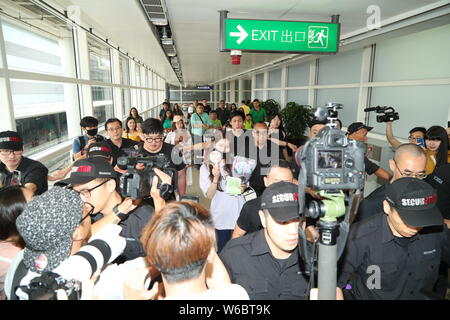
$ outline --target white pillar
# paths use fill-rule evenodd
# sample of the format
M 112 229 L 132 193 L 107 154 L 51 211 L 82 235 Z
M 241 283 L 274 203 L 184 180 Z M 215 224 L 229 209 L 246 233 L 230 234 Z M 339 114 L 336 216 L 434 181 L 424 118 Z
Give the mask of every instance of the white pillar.
M 315 107 L 316 101 L 316 89 L 312 88 L 311 86 L 312 86 L 316 85 L 317 71 L 318 63 L 318 59 L 316 59 L 310 62 L 309 84 L 310 88 L 308 90 L 308 104 L 313 107 Z
M 127 114 L 127 110 L 123 111 L 123 104 L 121 92 L 121 88 L 117 87 L 113 87 L 114 114 L 116 118 L 123 120 Z M 111 65 L 112 79 L 112 83 L 116 84 L 120 84 L 121 77 L 120 72 L 120 61 L 119 52 L 116 50 L 111 50 Z
M 282 110 L 286 105 L 287 99 L 287 89 L 286 91 L 287 83 L 288 71 L 287 66 L 282 66 L 281 71 L 281 83 L 280 102 L 280 106 Z
M 238 96 L 238 102 L 240 106 L 242 100 L 244 100 L 244 81 L 243 79 L 239 79 L 238 82 L 239 87 Z
M 75 38 L 75 42 L 77 47 L 78 57 L 79 74 L 81 79 L 89 80 L 90 78 L 89 60 L 88 45 L 88 36 L 86 31 L 76 26 Z M 82 112 L 82 117 L 89 116 L 93 116 L 94 113 L 92 99 L 91 86 L 87 85 L 81 85 L 81 99 L 80 103 Z
M 230 88 L 229 86 L 230 92 L 230 102 L 232 103 L 236 103 L 235 88 L 235 80 L 230 80 Z
M 256 74 L 252 74 L 251 79 L 251 99 L 250 99 L 252 102 L 255 97 L 256 93 L 255 89 L 256 87 Z
M 362 62 L 360 78 L 360 83 L 358 100 L 357 113 L 357 122 L 365 122 L 365 117 L 366 113 L 362 110 L 367 107 L 369 92 L 369 87 L 363 87 L 362 84 L 370 81 L 370 70 L 371 66 L 372 56 L 374 49 L 375 45 L 371 46 L 363 47 Z
M 14 108 L 12 98 L 11 88 L 10 81 L 8 73 L 8 67 L 5 48 L 5 44 L 3 35 L 2 24 L 2 20 L 0 16 L 0 69 L 3 69 L 3 76 L 0 72 L 0 104 L 1 108 L 0 125 L 0 131 L 4 131 L 9 130 L 15 131 L 16 127 L 14 113 Z
M 264 72 L 263 83 L 263 91 L 262 100 L 264 101 L 268 100 L 268 92 L 267 88 L 269 87 L 269 72 L 267 71 Z

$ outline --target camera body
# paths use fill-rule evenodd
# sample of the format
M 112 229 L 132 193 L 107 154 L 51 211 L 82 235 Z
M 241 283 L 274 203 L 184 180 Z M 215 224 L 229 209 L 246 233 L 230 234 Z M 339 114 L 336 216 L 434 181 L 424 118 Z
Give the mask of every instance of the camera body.
M 63 277 L 56 273 L 47 271 L 42 274 L 42 275 L 31 280 L 27 288 L 24 288 L 29 296 L 29 300 L 57 300 L 57 290 L 61 289 L 65 291 L 69 300 L 80 300 L 81 294 L 81 282 L 75 279 L 69 280 L 64 279 Z
M 384 113 L 381 115 L 377 115 L 376 120 L 379 123 L 387 122 L 391 122 L 397 120 L 399 120 L 399 115 L 397 111 L 396 113 L 393 107 L 383 106 L 384 107 L 378 106 L 376 106 L 378 107 L 368 108 L 364 109 L 365 112 L 375 111 L 377 113 Z
M 105 141 L 105 139 L 102 135 L 98 135 L 98 134 L 94 136 L 93 139 L 94 139 L 96 143 Z
M 303 149 L 300 157 L 304 159 L 307 179 L 306 185 L 315 190 L 361 189 L 364 184 L 364 151 L 362 142 L 348 139 L 344 132 L 336 128 L 328 126 L 319 131 L 315 138 L 311 139 Z
M 120 177 L 120 181 L 119 183 L 122 196 L 127 197 L 131 197 L 133 200 L 143 198 L 149 197 L 153 179 L 156 175 L 154 168 L 157 168 L 172 177 L 172 186 L 174 183 L 174 178 L 176 175 L 176 170 L 170 167 L 170 162 L 164 154 L 148 157 L 119 157 L 117 161 L 118 168 L 128 171 Z M 145 168 L 142 170 L 136 170 L 135 167 L 138 164 L 144 164 Z M 158 190 L 161 186 L 161 181 L 158 181 Z

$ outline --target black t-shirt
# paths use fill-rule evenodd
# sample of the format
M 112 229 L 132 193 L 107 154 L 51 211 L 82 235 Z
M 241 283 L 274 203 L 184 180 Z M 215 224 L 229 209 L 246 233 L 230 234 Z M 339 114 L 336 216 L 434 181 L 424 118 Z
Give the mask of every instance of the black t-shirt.
M 140 240 L 143 228 L 145 227 L 153 215 L 154 213 L 154 208 L 148 205 L 144 205 L 138 207 L 133 211 L 129 213 L 127 219 L 119 223 L 122 228 L 120 235 L 126 239 L 126 246 L 124 251 L 118 259 L 120 262 L 124 262 L 130 260 L 140 257 L 144 257 L 146 255 Z
M 364 158 L 365 168 L 365 172 L 370 175 L 374 174 L 380 167 L 371 161 L 365 156 Z
M 170 168 L 173 168 L 177 170 L 175 171 L 179 171 L 185 168 L 186 166 L 183 161 L 182 153 L 180 153 L 178 148 L 174 148 L 174 145 L 169 144 L 164 142 L 162 147 L 160 151 L 155 153 L 150 152 L 145 149 L 144 150 L 143 143 L 140 147 L 140 151 L 143 156 L 146 157 L 161 155 L 161 154 L 165 155 L 168 160 L 169 158 L 170 164 Z
M 129 149 L 133 147 L 138 144 L 137 142 L 130 139 L 124 138 L 122 138 L 122 144 L 120 148 L 118 147 L 109 139 L 106 140 L 107 142 L 111 147 L 113 161 L 112 164 L 113 168 L 116 165 L 118 157 L 123 156 L 127 156 L 127 155 L 124 150 Z
M 424 180 L 437 190 L 437 202 L 436 204 L 440 211 L 444 219 L 450 219 L 450 164 L 446 164 L 436 168 L 432 174 Z
M 261 210 L 261 197 L 257 197 L 257 198 L 247 201 L 243 206 L 240 213 L 237 223 L 238 227 L 244 230 L 248 233 L 254 232 L 262 229 L 262 226 L 258 212 Z
M 225 108 L 223 109 L 219 107 L 214 110 L 217 112 L 218 119 L 221 121 L 222 125 L 225 125 L 229 119 L 230 115 L 230 111 Z
M 206 105 L 205 107 L 204 105 L 204 112 L 208 114 L 210 114 L 208 113 L 212 110 L 211 109 L 210 105 Z
M 22 157 L 21 161 L 19 165 L 15 171 L 20 171 L 20 182 L 23 186 L 28 183 L 32 183 L 36 185 L 37 188 L 35 194 L 40 195 L 48 190 L 48 181 L 47 183 L 48 169 L 44 165 L 37 161 L 30 159 L 26 157 Z M 6 186 L 10 185 L 11 179 L 13 177 L 14 173 L 8 171 L 4 163 L 0 163 L 0 170 L 2 181 L 2 185 Z
M 385 199 L 386 191 L 385 193 L 386 185 L 382 185 L 374 191 L 361 202 L 358 208 L 357 214 L 355 218 L 355 222 L 364 220 L 375 215 L 383 213 L 383 200 Z

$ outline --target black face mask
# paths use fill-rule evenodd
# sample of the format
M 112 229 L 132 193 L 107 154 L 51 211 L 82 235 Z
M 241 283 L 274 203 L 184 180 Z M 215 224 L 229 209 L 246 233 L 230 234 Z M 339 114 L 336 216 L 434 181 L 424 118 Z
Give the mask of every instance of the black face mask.
M 92 136 L 93 136 L 97 135 L 98 131 L 98 129 L 96 128 L 94 129 L 86 130 L 87 135 Z

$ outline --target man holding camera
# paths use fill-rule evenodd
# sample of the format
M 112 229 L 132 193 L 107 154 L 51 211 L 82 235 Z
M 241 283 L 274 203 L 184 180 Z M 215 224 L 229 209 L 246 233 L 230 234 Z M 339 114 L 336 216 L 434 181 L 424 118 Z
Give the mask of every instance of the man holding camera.
M 96 138 L 98 131 L 98 121 L 95 117 L 88 116 L 81 119 L 80 125 L 84 134 L 83 136 L 79 136 L 73 140 L 72 147 L 72 156 L 74 161 L 78 160 L 82 156 L 85 154 L 85 151 L 90 144 L 96 142 Z
M 185 174 L 185 170 L 183 170 L 186 166 L 183 161 L 183 157 L 180 149 L 170 144 L 164 142 L 164 130 L 161 121 L 153 118 L 149 118 L 142 123 L 143 139 L 144 143 L 140 145 L 139 151 L 143 157 L 163 155 L 166 157 L 169 162 L 168 167 L 176 170 L 178 174 L 176 176 L 178 180 L 176 185 L 178 186 L 178 181 L 181 182 L 186 179 Z M 144 169 L 141 166 L 140 169 Z
M 12 185 L 22 185 L 33 193 L 38 195 L 44 193 L 48 188 L 47 177 L 48 173 L 48 169 L 39 162 L 23 156 L 23 141 L 21 136 L 17 132 L 11 131 L 0 132 L 0 188 Z
M 112 164 L 113 168 L 116 165 L 118 157 L 123 156 L 127 156 L 124 150 L 129 149 L 137 145 L 137 142 L 126 138 L 122 138 L 122 122 L 116 118 L 112 118 L 107 120 L 105 124 L 105 128 L 108 133 L 109 138 L 107 141 L 112 149 L 112 157 L 113 159 Z
M 357 122 L 350 124 L 347 130 L 347 134 L 348 138 L 365 143 L 367 140 L 367 135 L 369 131 L 373 129 L 373 127 L 366 126 L 361 122 Z M 365 155 L 364 160 L 366 173 L 370 175 L 374 174 L 378 177 L 387 180 L 391 179 L 391 175 L 384 169 L 379 167 L 379 166 L 372 162 Z
M 380 214 L 355 224 L 351 228 L 342 264 L 342 271 L 338 283 L 341 288 L 345 287 L 344 296 L 349 299 L 366 300 L 413 300 L 434 298 L 433 288 L 438 278 L 439 265 L 440 261 L 450 262 L 450 230 L 443 222 L 442 216 L 436 205 L 436 191 L 424 181 L 409 177 L 401 178 L 386 186 L 385 197 L 383 201 L 383 210 L 385 214 Z M 349 283 L 352 273 L 354 276 Z

